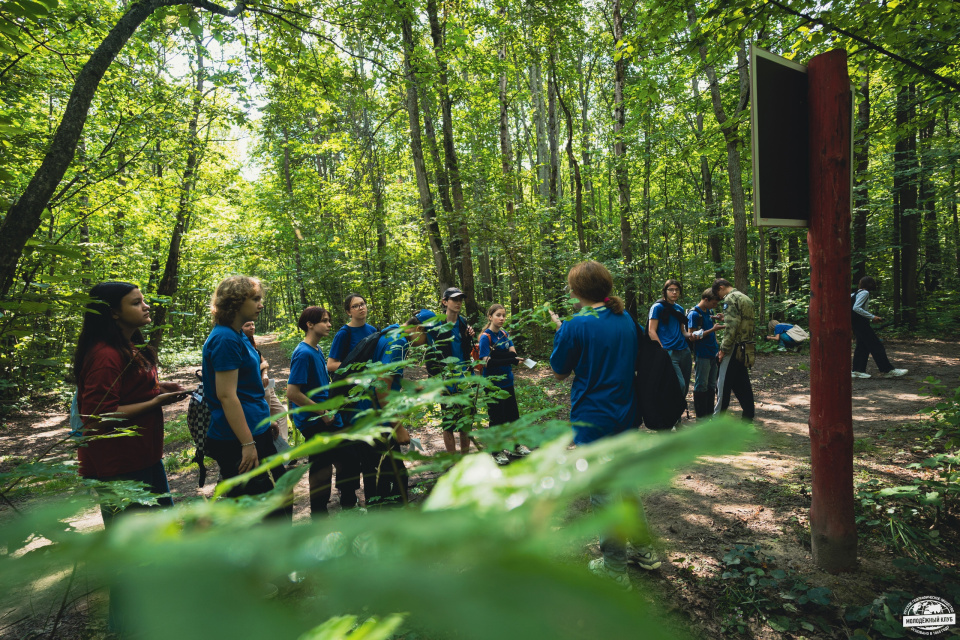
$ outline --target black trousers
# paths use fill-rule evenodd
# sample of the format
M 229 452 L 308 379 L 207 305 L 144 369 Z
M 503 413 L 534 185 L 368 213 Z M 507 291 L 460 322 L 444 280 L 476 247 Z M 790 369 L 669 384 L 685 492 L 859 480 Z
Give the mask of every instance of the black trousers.
M 360 448 L 368 446 L 363 442 L 343 441 L 335 447 L 307 457 L 311 468 L 310 475 L 320 472 L 323 468 L 327 468 L 327 477 L 331 478 L 333 467 L 336 471 L 336 483 L 340 493 L 340 503 L 343 510 L 355 507 L 358 501 L 356 490 L 360 488 L 361 460 Z M 332 494 L 332 482 L 328 479 L 319 486 L 310 486 L 310 502 L 311 514 L 325 514 Z M 300 431 L 307 441 L 320 433 L 328 433 L 324 425 L 318 421 L 311 421 Z
M 856 340 L 856 345 L 853 358 L 852 371 L 865 373 L 869 356 L 872 355 L 879 370 L 884 374 L 894 369 L 888 358 L 883 344 L 872 327 L 868 319 L 858 314 L 852 314 L 852 327 Z
M 515 388 L 513 386 L 501 390 L 509 392 L 509 397 L 501 399 L 491 399 L 488 404 L 487 408 L 489 419 L 489 426 L 494 426 L 511 422 L 519 419 L 519 412 L 515 392 Z
M 360 451 L 363 476 L 364 492 L 367 507 L 392 506 L 405 505 L 408 500 L 407 493 L 409 476 L 404 461 L 393 454 L 399 453 L 399 444 L 392 436 L 385 440 L 376 440 L 373 446 L 364 444 L 364 448 Z
M 714 410 L 715 414 L 727 410 L 730 402 L 731 392 L 735 394 L 742 410 L 742 417 L 746 420 L 752 420 L 755 415 L 754 397 L 748 369 L 744 364 L 737 360 L 730 354 L 726 354 L 722 363 L 721 361 L 718 383 L 718 399 Z
M 239 475 L 238 469 L 242 456 L 242 448 L 238 439 L 224 440 L 206 439 L 206 453 L 215 460 L 219 466 L 221 478 L 228 479 Z M 265 473 L 258 475 L 245 484 L 236 486 L 227 493 L 227 497 L 237 497 L 247 495 L 259 495 L 268 492 L 273 489 L 275 481 L 279 480 L 285 473 L 283 465 L 270 469 L 274 482 L 271 482 Z M 272 430 L 268 429 L 254 438 L 258 459 L 262 460 L 277 453 L 273 440 Z M 291 504 L 279 508 L 268 514 L 267 518 L 284 518 L 292 521 L 293 508 Z

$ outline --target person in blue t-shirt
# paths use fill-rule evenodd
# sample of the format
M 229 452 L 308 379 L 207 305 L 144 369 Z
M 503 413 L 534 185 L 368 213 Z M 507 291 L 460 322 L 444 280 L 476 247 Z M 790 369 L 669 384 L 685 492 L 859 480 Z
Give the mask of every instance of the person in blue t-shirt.
M 791 330 L 795 325 L 787 323 L 779 323 L 775 320 L 771 320 L 768 324 L 768 329 L 771 335 L 766 336 L 767 341 L 779 342 L 779 351 L 785 351 L 789 348 L 798 347 L 801 343 L 793 339 L 787 332 Z
M 570 422 L 584 423 L 582 427 L 574 424 L 574 444 L 581 445 L 621 433 L 633 427 L 634 413 L 634 356 L 638 349 L 637 325 L 624 308 L 623 300 L 612 295 L 613 280 L 605 266 L 595 261 L 587 261 L 574 265 L 567 277 L 571 295 L 579 300 L 581 311 L 564 323 L 554 312 L 550 312 L 557 327 L 550 364 L 556 378 L 561 381 L 575 374 L 571 389 Z M 603 557 L 590 562 L 590 571 L 613 578 L 622 586 L 629 587 L 630 582 L 626 570 L 626 541 L 617 533 L 605 532 L 600 536 L 600 547 Z M 652 548 L 639 547 L 641 567 L 656 569 L 661 565 Z M 609 502 L 610 495 L 591 494 L 591 502 L 599 508 Z
M 287 398 L 292 409 L 323 403 L 329 398 L 329 389 L 323 388 L 330 384 L 326 360 L 318 342 L 329 335 L 332 324 L 330 312 L 318 306 L 309 306 L 302 311 L 297 326 L 305 333 L 304 338 L 293 351 L 287 385 Z M 350 457 L 344 465 L 345 455 L 349 455 L 350 443 L 342 442 L 335 447 L 309 456 L 308 460 L 310 465 L 309 479 L 311 515 L 326 514 L 332 491 L 332 475 L 334 465 L 337 471 L 337 482 L 341 491 L 341 507 L 347 509 L 357 506 L 357 496 L 355 490 L 349 491 L 349 483 L 341 480 L 347 473 L 355 473 L 355 464 Z M 335 410 L 311 410 L 292 414 L 294 423 L 305 439 L 309 440 L 318 434 L 340 430 L 343 426 L 341 418 Z
M 434 324 L 429 336 L 432 351 L 428 353 L 426 364 L 430 376 L 442 376 L 451 383 L 446 386 L 445 395 L 452 395 L 469 387 L 463 380 L 473 372 L 470 367 L 475 331 L 460 314 L 465 295 L 458 287 L 450 287 L 443 292 L 441 304 L 444 308 L 443 324 Z M 476 410 L 474 405 L 442 405 L 441 425 L 445 448 L 448 453 L 456 453 L 457 449 L 454 432 L 459 431 L 460 450 L 464 455 L 468 452 L 470 444 L 470 431 Z M 446 365 L 442 361 L 451 357 L 456 358 L 459 362 L 454 365 Z M 444 324 L 452 325 L 451 329 L 439 330 Z
M 668 351 L 686 398 L 688 390 L 693 358 L 687 342 L 690 338 L 687 328 L 687 317 L 683 307 L 677 302 L 682 294 L 682 285 L 676 279 L 668 279 L 662 288 L 663 298 L 652 305 L 649 312 L 648 328 L 650 337 Z
M 276 428 L 269 423 L 270 413 L 260 372 L 260 356 L 241 330 L 245 322 L 256 320 L 263 307 L 263 288 L 258 279 L 245 276 L 233 276 L 222 281 L 216 289 L 211 307 L 215 324 L 204 344 L 202 352 L 202 377 L 206 401 L 211 409 L 211 421 L 206 440 L 206 450 L 219 466 L 221 478 L 226 479 L 248 472 L 257 467 L 261 459 L 277 453 L 273 442 Z M 228 496 L 255 495 L 272 490 L 273 484 L 264 473 L 229 491 Z M 292 504 L 274 511 L 271 515 L 292 518 Z M 282 465 L 270 470 L 275 481 L 285 473 Z
M 506 320 L 506 311 L 503 305 L 494 303 L 488 308 L 487 315 L 488 323 L 481 333 L 478 343 L 479 358 L 483 363 L 483 377 L 500 376 L 504 378 L 493 382 L 499 389 L 508 393 L 507 398 L 489 398 L 487 406 L 490 427 L 515 421 L 520 417 L 515 392 L 514 375 L 511 367 L 522 362 L 508 333 L 502 328 Z M 505 452 L 499 452 L 494 457 L 498 464 L 506 464 L 509 460 Z M 531 452 L 526 446 L 517 444 L 515 451 L 520 455 L 527 455 Z
M 722 329 L 724 325 L 715 323 L 711 311 L 715 309 L 719 302 L 719 298 L 713 294 L 712 289 L 708 288 L 702 293 L 700 302 L 688 313 L 688 327 L 694 339 L 694 348 L 696 359 L 696 370 L 693 396 L 696 418 L 703 419 L 713 415 L 719 370 L 719 363 L 717 359 L 719 348 L 715 333 L 718 329 Z
M 359 343 L 363 338 L 376 332 L 378 328 L 366 323 L 369 309 L 367 302 L 360 294 L 350 293 L 344 299 L 343 308 L 349 319 L 348 323 L 342 326 L 335 335 L 330 347 L 329 357 L 327 363 L 328 372 L 332 373 L 338 369 L 345 358 Z
M 342 307 L 348 318 L 348 323 L 342 326 L 334 336 L 327 361 L 327 369 L 330 374 L 337 371 L 348 354 L 366 337 L 377 332 L 376 327 L 366 323 L 370 307 L 364 297 L 356 293 L 350 293 L 345 297 Z M 361 441 L 354 441 L 341 455 L 340 464 L 337 468 L 337 484 L 340 491 L 342 505 L 345 497 L 348 507 L 356 503 L 351 498 L 361 487 L 360 482 L 363 461 L 372 455 L 372 447 Z M 360 412 L 371 407 L 368 401 L 362 401 L 341 409 L 340 414 L 346 427 L 352 425 Z
M 375 469 L 373 486 L 368 488 L 367 475 L 364 476 L 367 505 L 407 504 L 408 473 L 404 461 L 394 455 L 401 445 L 408 445 L 412 439 L 401 422 L 392 422 L 393 432 L 376 441 L 373 448 L 376 454 L 374 461 Z M 375 363 L 389 365 L 401 362 L 406 359 L 409 346 L 420 346 L 426 342 L 427 334 L 423 323 L 437 316 L 431 311 L 423 309 L 401 325 L 389 325 L 379 340 L 373 358 Z M 390 394 L 402 391 L 403 367 L 399 366 L 378 380 L 375 396 L 377 408 L 384 410 L 390 401 Z

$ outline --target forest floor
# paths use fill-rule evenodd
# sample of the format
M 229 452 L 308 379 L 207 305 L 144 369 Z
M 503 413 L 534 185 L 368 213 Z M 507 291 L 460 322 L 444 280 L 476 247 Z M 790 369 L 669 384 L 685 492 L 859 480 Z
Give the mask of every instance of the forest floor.
M 892 563 L 896 555 L 874 538 L 860 537 L 859 572 L 835 576 L 819 570 L 812 562 L 809 537 L 810 477 L 808 426 L 809 374 L 807 355 L 777 352 L 759 354 L 752 374 L 760 439 L 738 455 L 705 458 L 677 472 L 670 486 L 645 495 L 644 503 L 664 564 L 657 572 L 630 571 L 640 597 L 658 601 L 681 618 L 689 618 L 700 637 L 728 635 L 757 638 L 846 637 L 841 608 L 868 605 L 884 591 L 924 588 Z M 906 465 L 923 460 L 933 452 L 928 438 L 931 427 L 922 423 L 918 412 L 939 400 L 920 393 L 924 378 L 933 376 L 952 389 L 960 378 L 960 347 L 958 343 L 922 339 L 885 342 L 894 365 L 910 370 L 902 379 L 853 379 L 855 482 L 878 478 L 885 486 L 914 483 L 923 473 Z M 782 570 L 811 587 L 829 588 L 834 609 L 800 628 L 801 612 L 783 633 L 761 619 L 784 612 L 770 604 L 744 604 L 757 594 L 744 580 L 720 579 L 727 567 L 723 558 L 735 545 L 760 546 L 757 567 Z M 69 421 L 60 402 L 3 417 L 0 427 L 0 472 L 8 471 L 13 460 L 39 456 L 64 437 Z M 206 487 L 197 488 L 197 470 L 188 463 L 194 449 L 185 425 L 186 401 L 164 408 L 168 432 L 165 456 L 172 491 L 183 499 L 212 494 L 217 476 L 216 464 L 209 467 Z M 90 609 L 102 607 L 101 594 L 79 594 L 60 623 L 58 637 L 99 638 L 103 626 L 88 619 Z M 36 604 L 29 616 L 0 605 L 0 637 L 32 637 L 26 628 L 47 629 L 60 603 Z M 557 384 L 544 366 L 517 372 L 518 385 L 539 386 L 566 418 L 569 407 L 569 383 Z M 272 335 L 258 341 L 283 398 L 289 361 Z M 942 531 L 941 562 L 955 569 L 960 563 L 958 530 Z M 443 450 L 440 428 L 430 424 L 411 430 L 411 436 L 421 439 L 426 455 Z M 309 518 L 305 478 L 296 489 L 295 522 Z M 161 377 L 191 388 L 196 385 L 192 366 Z M 74 523 L 83 530 L 102 527 L 99 511 L 92 508 Z M 13 501 L 19 509 L 29 509 L 33 496 L 26 494 Z M 9 505 L 0 505 L 0 526 L 14 515 Z M 411 470 L 411 483 L 431 480 Z M 407 376 L 422 377 L 425 373 L 412 368 Z M 336 491 L 330 509 L 340 509 Z M 573 509 L 590 508 L 583 499 Z M 584 556 L 599 554 L 594 545 Z M 876 374 L 872 360 L 867 372 Z

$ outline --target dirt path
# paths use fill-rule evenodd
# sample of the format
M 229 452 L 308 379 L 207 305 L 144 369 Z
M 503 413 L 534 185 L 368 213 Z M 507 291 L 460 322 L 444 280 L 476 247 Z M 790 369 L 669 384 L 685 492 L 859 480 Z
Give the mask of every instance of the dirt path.
M 861 551 L 861 572 L 837 578 L 817 570 L 811 562 L 807 529 L 810 494 L 809 441 L 807 426 L 809 402 L 809 374 L 805 357 L 792 353 L 760 354 L 752 374 L 757 402 L 757 425 L 763 439 L 739 455 L 704 459 L 677 473 L 671 486 L 646 496 L 645 504 L 660 547 L 669 560 L 658 573 L 635 575 L 635 579 L 663 592 L 710 636 L 717 632 L 714 595 L 702 589 L 703 578 L 716 575 L 723 552 L 734 543 L 761 544 L 781 567 L 793 568 L 815 585 L 828 587 L 851 602 L 870 602 L 877 594 L 877 576 L 892 574 L 891 555 L 872 549 Z M 936 399 L 918 394 L 924 379 L 931 375 L 952 388 L 960 377 L 960 344 L 929 340 L 886 343 L 892 362 L 911 371 L 905 378 L 853 380 L 855 471 L 900 484 L 918 476 L 905 465 L 928 457 L 917 411 L 935 403 Z M 8 470 L 15 458 L 36 456 L 64 437 L 68 419 L 62 406 L 50 406 L 6 417 L 0 429 L 0 471 Z M 198 490 L 196 469 L 170 472 L 170 486 L 180 500 L 212 495 L 217 475 L 215 463 L 208 471 L 207 487 Z M 283 398 L 289 362 L 273 335 L 258 341 Z M 444 448 L 439 427 L 428 423 L 410 431 L 422 441 L 428 455 Z M 566 417 L 569 406 L 569 383 L 557 387 L 552 381 L 542 385 L 552 401 L 563 408 L 559 418 Z M 297 489 L 295 520 L 308 518 L 305 479 Z M 190 387 L 196 385 L 192 366 L 162 377 Z M 540 367 L 533 371 L 517 371 L 518 378 L 538 386 L 550 376 Z M 165 459 L 192 451 L 192 442 L 179 442 L 165 447 Z M 98 511 L 90 510 L 77 524 L 85 529 L 102 526 Z M 186 411 L 186 401 L 164 408 L 168 423 Z M 0 504 L 0 523 L 11 516 L 10 507 Z M 769 630 L 755 630 L 756 637 L 782 637 Z M 424 372 L 412 368 L 407 377 L 423 377 Z M 331 509 L 339 509 L 335 491 Z M 877 373 L 871 360 L 869 373 Z

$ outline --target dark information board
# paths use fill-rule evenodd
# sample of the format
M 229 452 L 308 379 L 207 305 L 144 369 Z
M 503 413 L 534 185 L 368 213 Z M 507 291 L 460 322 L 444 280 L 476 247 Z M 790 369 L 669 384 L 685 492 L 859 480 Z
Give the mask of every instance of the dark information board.
M 807 227 L 809 219 L 809 151 L 807 74 L 804 66 L 758 48 L 751 45 L 751 131 L 754 198 L 754 221 L 757 226 L 776 226 Z

